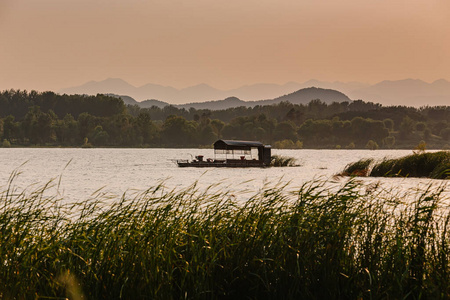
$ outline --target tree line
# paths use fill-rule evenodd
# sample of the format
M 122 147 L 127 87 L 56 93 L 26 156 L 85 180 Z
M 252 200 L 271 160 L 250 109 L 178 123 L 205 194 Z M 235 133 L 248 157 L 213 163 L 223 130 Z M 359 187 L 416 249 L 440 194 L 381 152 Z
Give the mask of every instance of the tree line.
M 357 101 L 326 104 L 316 99 L 304 105 L 296 105 L 286 102 L 272 105 L 249 107 L 237 107 L 223 110 L 191 109 L 178 108 L 174 106 L 143 108 L 136 106 L 126 106 L 121 99 L 100 94 L 95 96 L 77 95 L 59 95 L 52 92 L 41 93 L 34 91 L 7 90 L 0 93 L 0 138 L 4 147 L 12 146 L 115 147 L 198 147 L 209 146 L 217 139 L 257 140 L 278 148 L 410 148 L 421 142 L 426 142 L 429 147 L 440 148 L 450 147 L 450 106 L 417 108 L 401 106 L 384 106 L 370 102 Z

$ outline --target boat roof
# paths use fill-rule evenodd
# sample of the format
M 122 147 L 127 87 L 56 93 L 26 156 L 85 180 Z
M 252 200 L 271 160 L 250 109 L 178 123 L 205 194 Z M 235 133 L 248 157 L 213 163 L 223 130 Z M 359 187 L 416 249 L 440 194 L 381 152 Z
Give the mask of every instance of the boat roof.
M 227 150 L 239 149 L 242 150 L 250 150 L 250 148 L 259 147 L 264 147 L 264 144 L 260 142 L 256 141 L 247 141 L 227 140 L 219 140 L 214 143 L 214 149 Z

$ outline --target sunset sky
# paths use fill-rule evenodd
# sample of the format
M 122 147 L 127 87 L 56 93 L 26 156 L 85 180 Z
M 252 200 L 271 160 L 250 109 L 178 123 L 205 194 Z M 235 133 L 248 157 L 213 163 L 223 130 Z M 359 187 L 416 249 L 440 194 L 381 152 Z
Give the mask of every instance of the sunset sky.
M 21 89 L 53 90 L 82 84 L 91 80 L 99 81 L 111 77 L 121 78 L 136 86 L 152 83 L 182 88 L 204 82 L 222 90 L 255 83 L 270 83 L 303 82 L 313 78 L 324 81 L 358 81 L 368 83 L 409 78 L 415 78 L 430 82 L 442 78 L 450 80 L 450 0 L 378 0 L 374 1 L 362 0 L 157 0 L 0 0 L 0 90 L 12 88 Z

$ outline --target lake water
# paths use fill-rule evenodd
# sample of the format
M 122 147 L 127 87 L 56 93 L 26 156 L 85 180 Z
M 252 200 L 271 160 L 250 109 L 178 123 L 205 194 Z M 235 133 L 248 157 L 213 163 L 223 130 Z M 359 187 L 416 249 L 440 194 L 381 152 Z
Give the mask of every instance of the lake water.
M 173 161 L 177 159 L 187 159 L 194 155 L 203 155 L 207 158 L 213 155 L 213 149 L 86 149 L 64 148 L 0 148 L 1 169 L 0 174 L 0 186 L 4 191 L 11 173 L 17 170 L 21 173 L 14 179 L 14 184 L 20 190 L 26 188 L 32 190 L 53 180 L 54 186 L 49 192 L 55 193 L 59 182 L 58 192 L 68 201 L 80 201 L 88 198 L 98 190 L 114 195 L 120 195 L 125 192 L 143 191 L 162 182 L 168 189 L 183 189 L 196 182 L 201 189 L 214 184 L 220 184 L 221 188 L 236 191 L 256 192 L 266 184 L 274 184 L 279 181 L 288 182 L 293 188 L 301 186 L 305 182 L 318 178 L 343 182 L 347 179 L 333 179 L 333 175 L 339 172 L 349 163 L 357 161 L 362 158 L 370 158 L 381 159 L 385 157 L 393 158 L 411 154 L 412 150 L 281 150 L 273 149 L 272 154 L 295 157 L 299 161 L 300 167 L 268 168 L 178 168 Z M 422 178 L 362 178 L 367 183 L 380 182 L 387 187 L 394 187 L 405 190 L 427 185 L 431 182 L 446 185 L 448 194 L 448 181 L 433 180 Z

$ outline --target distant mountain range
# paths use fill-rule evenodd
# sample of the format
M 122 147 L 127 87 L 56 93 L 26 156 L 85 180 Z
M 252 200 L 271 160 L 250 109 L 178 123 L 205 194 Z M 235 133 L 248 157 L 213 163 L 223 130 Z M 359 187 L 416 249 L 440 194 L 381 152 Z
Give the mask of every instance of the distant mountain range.
M 252 107 L 259 105 L 266 105 L 277 104 L 281 102 L 290 102 L 294 104 L 306 104 L 315 99 L 320 99 L 321 101 L 329 104 L 335 102 L 352 101 L 344 94 L 335 90 L 311 87 L 309 88 L 301 89 L 295 92 L 274 99 L 254 101 L 243 101 L 236 97 L 229 97 L 223 100 L 200 102 L 195 102 L 191 103 L 174 105 L 176 107 L 190 109 L 188 108 L 203 109 L 218 110 L 241 106 Z M 160 107 L 161 108 L 170 104 L 169 103 L 157 100 L 147 100 L 139 102 L 128 96 L 121 96 L 113 94 L 108 94 L 108 95 L 121 98 L 126 104 L 134 105 L 138 105 L 143 108 L 148 108 L 154 106 Z
M 236 89 L 226 90 L 219 90 L 205 84 L 201 84 L 183 89 L 177 89 L 172 87 L 153 84 L 148 84 L 138 87 L 132 85 L 121 79 L 115 78 L 111 78 L 98 82 L 92 81 L 77 87 L 62 89 L 58 93 L 75 94 L 95 94 L 99 93 L 129 96 L 132 103 L 136 99 L 142 107 L 155 105 L 162 106 L 169 104 L 185 107 L 201 106 L 200 102 L 213 102 L 218 107 L 223 104 L 224 108 L 232 104 L 252 106 L 256 103 L 269 103 L 274 100 L 294 94 L 294 98 L 297 91 L 312 87 L 321 88 L 315 91 L 309 90 L 313 94 L 325 90 L 335 90 L 347 95 L 349 99 L 369 101 L 389 105 L 423 106 L 450 105 L 450 82 L 443 79 L 430 83 L 414 79 L 409 79 L 394 81 L 385 81 L 372 85 L 356 82 L 325 82 L 313 80 L 302 83 L 291 82 L 283 85 L 271 84 L 261 84 L 247 85 Z M 301 93 L 306 95 L 306 90 Z
M 406 80 L 390 81 L 383 81 L 374 85 L 348 92 L 348 95 L 353 99 L 361 99 L 374 102 L 377 102 L 388 105 L 400 105 L 415 106 L 417 107 L 427 105 L 434 106 L 443 105 L 450 106 L 450 82 L 443 79 L 437 80 L 431 83 L 427 83 L 421 80 L 413 79 L 404 79 Z

